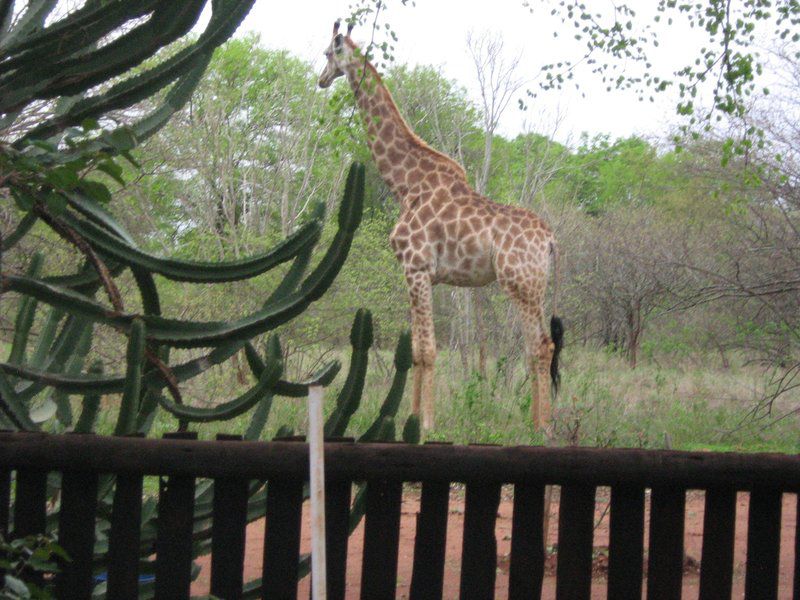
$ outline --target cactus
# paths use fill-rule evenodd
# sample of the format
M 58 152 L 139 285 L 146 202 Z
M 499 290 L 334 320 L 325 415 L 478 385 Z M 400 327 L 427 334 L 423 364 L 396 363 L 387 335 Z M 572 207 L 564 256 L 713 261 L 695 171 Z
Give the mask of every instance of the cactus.
M 322 259 L 307 273 L 321 235 L 325 207 L 316 206 L 305 224 L 268 251 L 235 261 L 205 262 L 160 257 L 144 251 L 105 206 L 114 199 L 106 185 L 92 176 L 99 174 L 123 184 L 121 161 L 137 164 L 131 151 L 165 124 L 189 99 L 216 47 L 232 34 L 255 0 L 89 1 L 73 12 L 57 16 L 55 0 L 21 3 L 0 2 L 0 185 L 16 203 L 20 217 L 12 231 L 0 239 L 0 259 L 11 257 L 34 228 L 47 228 L 71 245 L 83 263 L 77 271 L 46 275 L 46 257 L 34 254 L 23 274 L 9 270 L 7 260 L 0 260 L 0 290 L 20 295 L 10 352 L 0 367 L 0 427 L 19 430 L 94 432 L 102 395 L 119 393 L 121 400 L 113 434 L 148 433 L 159 410 L 172 415 L 184 429 L 197 422 L 217 422 L 250 413 L 245 439 L 261 439 L 276 397 L 305 397 L 311 384 L 331 386 L 342 367 L 338 361 L 329 362 L 303 382 L 283 380 L 283 360 L 279 339 L 269 333 L 301 314 L 327 291 L 343 265 L 361 220 L 364 198 L 364 167 L 355 163 L 350 169 L 338 213 L 336 232 Z M 290 262 L 281 281 L 258 309 L 242 318 L 204 322 L 164 318 L 155 275 L 178 282 L 214 284 L 248 280 Z M 350 338 L 352 349 L 348 371 L 324 431 L 331 436 L 343 436 L 360 404 L 373 339 L 371 314 L 362 308 L 355 316 Z M 180 385 L 227 361 L 243 349 L 255 383 L 241 395 L 206 409 L 184 404 Z M 396 416 L 410 365 L 410 344 L 407 334 L 400 338 L 395 359 L 396 374 L 385 402 L 361 440 L 394 440 Z M 85 363 L 101 342 L 94 334 L 105 327 L 126 337 L 125 373 L 107 373 L 100 362 Z M 210 551 L 211 484 L 200 483 L 195 494 L 194 552 L 199 556 Z M 144 500 L 141 561 L 143 572 L 151 571 L 157 507 L 152 499 Z M 183 38 L 208 4 L 211 14 L 204 31 L 164 59 L 156 52 Z M 100 484 L 98 532 L 107 529 L 114 478 L 104 477 Z M 248 519 L 261 518 L 266 490 L 262 482 L 251 483 Z M 106 129 L 108 112 L 135 107 L 139 119 L 129 125 Z M 180 363 L 170 359 L 170 348 L 204 348 L 202 356 Z M 116 280 L 127 270 L 133 275 L 135 299 L 124 297 Z M 405 424 L 403 439 L 419 441 L 419 426 L 412 416 Z M 98 569 L 104 564 L 108 541 L 101 536 L 94 547 Z M 353 507 L 351 519 L 356 524 L 363 514 L 363 488 Z M 261 586 L 257 581 L 248 583 L 246 598 Z M 253 339 L 269 334 L 263 351 Z M 141 585 L 141 597 L 152 596 L 152 586 Z M 300 557 L 300 573 L 308 571 L 308 557 Z M 292 425 L 280 426 L 278 435 L 290 434 Z M 146 112 L 137 102 L 154 100 Z M 48 526 L 56 526 L 56 513 L 49 514 Z M 79 397 L 75 416 L 70 398 Z

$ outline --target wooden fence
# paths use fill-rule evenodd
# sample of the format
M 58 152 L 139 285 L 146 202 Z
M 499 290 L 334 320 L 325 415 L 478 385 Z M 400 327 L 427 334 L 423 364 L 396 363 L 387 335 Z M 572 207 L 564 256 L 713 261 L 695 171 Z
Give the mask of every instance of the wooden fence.
M 647 564 L 647 599 L 681 598 L 686 490 L 705 489 L 706 502 L 700 577 L 700 599 L 731 598 L 736 492 L 750 491 L 745 597 L 751 600 L 777 599 L 782 495 L 800 491 L 800 456 L 607 449 L 384 444 L 326 443 L 326 520 L 329 599 L 344 598 L 351 482 L 367 481 L 361 599 L 395 598 L 402 483 L 422 482 L 410 598 L 441 598 L 450 482 L 466 484 L 460 598 L 493 598 L 497 563 L 495 525 L 502 484 L 513 484 L 514 498 L 509 576 L 509 598 L 540 598 L 544 573 L 543 512 L 545 484 L 560 485 L 556 598 L 577 600 L 590 598 L 595 487 L 611 486 L 608 599 L 642 598 L 645 490 L 650 488 L 650 528 Z M 308 449 L 304 443 L 121 438 L 75 435 L 0 433 L 0 530 L 7 531 L 12 516 L 14 537 L 46 530 L 46 480 L 48 472 L 62 472 L 61 507 L 57 538 L 72 558 L 56 581 L 59 598 L 90 598 L 93 584 L 92 560 L 99 475 L 116 474 L 108 553 L 108 597 L 136 598 L 139 571 L 140 518 L 143 476 L 161 475 L 155 573 L 155 598 L 189 598 L 191 576 L 192 516 L 196 478 L 214 478 L 211 592 L 221 598 L 237 598 L 241 595 L 248 484 L 252 479 L 268 480 L 263 598 L 296 598 L 303 484 L 308 472 Z M 800 535 L 796 535 L 793 599 L 800 600 Z M 9 510 L 12 489 L 15 493 L 12 515 Z

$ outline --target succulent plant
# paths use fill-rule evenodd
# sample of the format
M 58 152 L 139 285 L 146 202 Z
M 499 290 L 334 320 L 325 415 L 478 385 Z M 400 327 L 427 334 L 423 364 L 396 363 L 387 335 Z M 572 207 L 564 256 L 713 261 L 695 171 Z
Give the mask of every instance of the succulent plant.
M 0 1 L 0 193 L 15 200 L 19 216 L 15 228 L 0 241 L 0 250 L 7 258 L 39 222 L 73 247 L 84 264 L 75 272 L 43 277 L 45 257 L 36 253 L 23 272 L 12 273 L 0 254 L 0 293 L 13 292 L 20 295 L 10 352 L 0 367 L 0 428 L 35 432 L 43 427 L 87 433 L 94 431 L 102 395 L 120 394 L 120 408 L 113 431 L 114 435 L 147 434 L 159 409 L 176 417 L 184 431 L 197 422 L 220 422 L 250 412 L 245 439 L 261 439 L 275 396 L 303 397 L 312 383 L 330 385 L 341 368 L 336 360 L 326 365 L 305 382 L 286 381 L 279 339 L 271 334 L 261 354 L 253 340 L 296 318 L 325 293 L 342 267 L 361 219 L 364 190 L 364 167 L 351 166 L 339 210 L 337 232 L 319 263 L 307 273 L 314 248 L 320 239 L 325 210 L 319 206 L 304 225 L 266 252 L 234 261 L 204 262 L 158 257 L 142 249 L 105 206 L 114 199 L 104 180 L 122 181 L 122 160 L 137 164 L 131 150 L 156 132 L 189 99 L 216 47 L 232 34 L 255 0 L 176 0 L 172 2 L 112 0 L 88 0 L 75 10 L 59 16 L 57 0 L 33 0 L 23 3 Z M 164 317 L 155 275 L 181 282 L 223 285 L 256 277 L 290 261 L 286 274 L 258 310 L 238 319 L 195 321 Z M 246 392 L 208 409 L 183 404 L 181 384 L 230 359 L 243 348 L 255 382 Z M 360 403 L 372 339 L 372 320 L 369 311 L 359 310 L 351 332 L 352 355 L 347 375 L 325 429 L 327 435 L 342 436 Z M 395 439 L 394 421 L 410 364 L 410 342 L 405 334 L 397 345 L 395 381 L 382 408 L 362 440 Z M 126 338 L 124 373 L 105 373 L 100 362 L 86 363 L 92 348 L 107 341 L 94 333 L 108 327 Z M 212 486 L 201 482 L 195 495 L 195 556 L 209 552 Z M 114 478 L 101 481 L 96 562 L 101 571 L 105 558 Z M 156 502 L 144 500 L 141 555 L 142 571 L 149 571 L 155 540 Z M 207 4 L 211 7 L 209 22 L 200 34 L 173 52 L 159 52 L 185 37 Z M 251 520 L 263 516 L 264 484 L 251 483 L 249 513 Z M 132 124 L 118 127 L 108 113 L 136 106 L 139 117 Z M 170 359 L 171 348 L 204 348 L 202 356 L 181 363 Z M 117 280 L 127 270 L 134 276 L 135 298 L 125 297 Z M 405 438 L 418 442 L 419 429 L 413 418 L 406 424 Z M 352 519 L 364 515 L 357 496 Z M 141 591 L 145 597 L 153 590 L 143 583 Z

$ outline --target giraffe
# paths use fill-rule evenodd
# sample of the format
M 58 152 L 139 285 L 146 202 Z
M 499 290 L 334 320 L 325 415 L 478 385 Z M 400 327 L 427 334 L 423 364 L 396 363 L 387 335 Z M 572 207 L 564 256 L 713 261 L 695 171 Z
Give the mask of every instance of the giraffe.
M 391 246 L 404 271 L 411 307 L 413 380 L 412 411 L 418 416 L 422 410 L 422 428 L 427 431 L 434 427 L 434 365 L 437 354 L 432 309 L 432 286 L 439 283 L 465 287 L 484 286 L 496 280 L 516 307 L 523 325 L 527 364 L 531 381 L 531 416 L 535 429 L 541 429 L 549 422 L 551 386 L 554 393 L 559 383 L 558 356 L 562 346 L 563 324 L 555 314 L 556 287 L 554 281 L 550 335 L 545 328 L 544 305 L 547 280 L 552 258 L 554 277 L 557 281 L 557 249 L 554 235 L 544 221 L 527 209 L 496 203 L 476 192 L 469 186 L 464 168 L 450 157 L 432 148 L 417 136 L 403 118 L 377 71 L 349 36 L 354 25 L 349 24 L 346 35 L 339 33 L 339 21 L 334 24 L 331 42 L 324 52 L 327 62 L 319 78 L 318 87 L 327 89 L 339 76 L 345 76 L 353 90 L 357 104 L 366 124 L 369 149 L 382 178 L 401 207 L 401 214 L 390 236 Z

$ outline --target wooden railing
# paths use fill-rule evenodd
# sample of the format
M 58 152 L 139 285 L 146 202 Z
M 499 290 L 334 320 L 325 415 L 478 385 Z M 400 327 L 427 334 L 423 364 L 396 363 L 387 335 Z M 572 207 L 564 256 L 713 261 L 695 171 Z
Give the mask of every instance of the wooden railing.
M 800 491 L 800 456 L 610 449 L 332 443 L 325 446 L 328 598 L 344 598 L 352 482 L 367 481 L 361 599 L 395 598 L 401 501 L 404 482 L 422 482 L 410 592 L 410 598 L 442 597 L 449 492 L 452 481 L 466 484 L 460 598 L 494 598 L 497 558 L 495 526 L 502 484 L 513 484 L 513 510 L 509 580 L 509 598 L 540 598 L 544 573 L 543 509 L 546 485 L 560 485 L 556 598 L 575 600 L 590 598 L 595 495 L 597 485 L 611 487 L 608 599 L 642 598 L 645 490 L 651 489 L 647 581 L 648 599 L 680 598 L 683 568 L 684 515 L 687 489 L 706 490 L 700 580 L 700 599 L 731 598 L 736 492 L 750 491 L 745 590 L 747 600 L 777 600 L 782 494 Z M 304 443 L 122 438 L 76 435 L 0 433 L 0 530 L 6 531 L 13 516 L 12 537 L 45 531 L 47 472 L 62 472 L 58 541 L 72 557 L 56 580 L 59 598 L 90 598 L 94 580 L 92 563 L 98 479 L 103 474 L 116 474 L 107 566 L 109 598 L 136 598 L 138 582 L 140 519 L 143 476 L 157 475 L 166 479 L 160 490 L 154 596 L 166 599 L 188 598 L 191 583 L 192 521 L 195 478 L 214 478 L 211 593 L 225 599 L 241 596 L 248 486 L 251 480 L 268 480 L 262 597 L 295 598 L 304 482 L 308 473 L 308 448 Z M 800 598 L 800 534 L 795 536 L 794 599 Z M 12 514 L 8 514 L 12 487 L 15 492 Z

